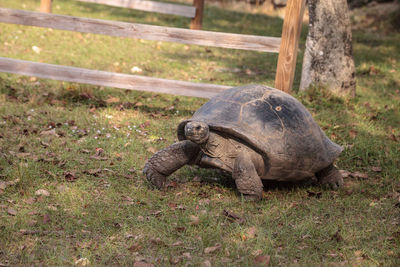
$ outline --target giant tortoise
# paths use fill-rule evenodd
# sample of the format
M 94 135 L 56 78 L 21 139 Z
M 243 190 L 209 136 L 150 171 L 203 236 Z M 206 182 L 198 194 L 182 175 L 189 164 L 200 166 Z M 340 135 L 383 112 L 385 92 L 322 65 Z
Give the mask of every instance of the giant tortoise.
M 299 181 L 307 179 L 317 179 L 319 183 L 328 185 L 335 190 L 343 184 L 342 176 L 333 163 L 342 151 L 342 147 L 332 142 L 323 132 L 303 105 L 293 97 L 279 90 L 261 85 L 250 85 L 229 89 L 224 91 L 211 99 L 206 103 L 194 114 L 192 118 L 181 122 L 177 129 L 177 133 L 179 141 L 156 153 L 147 162 L 143 171 L 149 181 L 158 188 L 162 188 L 166 181 L 166 177 L 186 164 L 193 164 L 207 168 L 218 168 L 231 173 L 239 191 L 246 199 L 261 199 L 264 185 L 260 179 L 282 181 Z

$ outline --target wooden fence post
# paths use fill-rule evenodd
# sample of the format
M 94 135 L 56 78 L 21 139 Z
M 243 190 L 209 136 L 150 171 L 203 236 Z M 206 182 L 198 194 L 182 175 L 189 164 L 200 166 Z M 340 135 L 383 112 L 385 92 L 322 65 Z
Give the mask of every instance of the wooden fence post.
M 52 0 L 41 0 L 40 11 L 46 13 L 51 13 L 52 5 Z
M 303 15 L 304 11 L 305 5 L 306 0 L 288 0 L 287 3 L 283 27 L 280 47 L 278 59 L 276 75 L 275 80 L 275 88 L 279 89 L 285 92 L 290 92 L 292 88 L 293 83 L 297 57 L 298 45 L 299 40 L 301 31 Z
M 195 17 L 194 17 L 191 22 L 190 29 L 196 30 L 200 30 L 202 27 L 203 12 L 204 6 L 204 0 L 194 0 L 193 6 L 194 5 L 196 9 Z

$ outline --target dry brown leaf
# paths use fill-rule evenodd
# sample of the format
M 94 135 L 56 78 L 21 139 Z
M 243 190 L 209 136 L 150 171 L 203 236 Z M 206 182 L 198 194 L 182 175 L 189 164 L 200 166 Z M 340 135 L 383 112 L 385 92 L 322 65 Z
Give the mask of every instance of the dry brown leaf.
M 17 215 L 17 211 L 10 207 L 7 209 L 7 213 L 12 216 L 16 216 Z
M 50 222 L 51 220 L 50 215 L 48 214 L 44 214 L 43 217 L 43 224 L 46 224 Z
M 234 213 L 230 211 L 226 210 L 224 210 L 223 213 L 223 215 L 227 217 L 232 221 L 237 222 L 235 223 L 241 224 L 245 222 L 245 219 Z
M 76 260 L 74 264 L 77 266 L 86 266 L 90 265 L 90 261 L 86 258 L 81 258 L 77 260 Z
M 86 171 L 84 171 L 85 173 L 91 175 L 98 176 L 98 174 L 102 172 L 102 169 L 100 168 L 96 168 L 98 169 L 90 169 Z
M 69 172 L 68 171 L 64 172 L 65 179 L 69 182 L 75 182 L 73 181 L 77 180 L 77 178 L 76 173 L 72 171 L 73 172 Z
M 251 239 L 255 237 L 256 236 L 258 231 L 256 227 L 255 226 L 251 226 L 253 227 L 248 228 L 246 232 L 246 234 L 247 238 Z
M 192 215 L 190 217 L 190 224 L 193 225 L 198 225 L 200 222 L 200 220 L 198 216 Z
M 369 178 L 369 177 L 367 173 L 364 173 L 357 171 L 356 172 L 350 173 L 350 177 L 351 176 L 355 178 L 361 179 L 365 179 Z
M 210 203 L 210 199 L 206 198 L 207 199 L 203 199 L 199 200 L 199 205 L 209 205 Z
M 375 172 L 381 172 L 382 170 L 383 169 L 379 166 L 375 166 L 371 167 L 371 170 Z
M 109 104 L 116 103 L 120 102 L 120 99 L 117 97 L 110 97 L 106 100 L 104 101 Z
M 150 147 L 146 150 L 149 152 L 153 154 L 155 154 L 157 151 L 157 149 L 153 147 Z
M 25 158 L 31 155 L 31 153 L 30 153 L 24 152 L 26 153 L 18 153 L 15 155 L 19 158 Z
M 142 261 L 136 261 L 133 266 L 134 267 L 153 267 L 156 265 Z
M 59 135 L 57 134 L 55 129 L 52 129 L 50 130 L 43 131 L 39 134 L 42 136 L 50 136 L 59 137 Z
M 178 241 L 174 243 L 173 242 L 172 246 L 182 246 L 184 243 L 182 241 Z
M 142 247 L 139 243 L 134 243 L 133 245 L 128 248 L 128 250 L 132 252 L 136 252 L 140 250 Z
M 352 173 L 346 170 L 339 170 L 339 171 L 341 174 L 343 178 L 348 178 L 350 175 Z
M 157 245 L 164 245 L 164 243 L 161 239 L 157 237 L 158 238 L 152 238 L 149 240 L 152 244 Z
M 174 265 L 178 264 L 181 260 L 181 258 L 179 257 L 171 257 L 170 259 L 169 257 L 169 262 L 173 265 Z
M 216 245 L 215 243 L 215 246 L 205 248 L 204 251 L 205 254 L 209 254 L 214 252 L 218 250 L 222 247 L 221 244 L 217 243 Z
M 50 196 L 50 192 L 46 191 L 48 190 L 42 189 L 38 189 L 40 190 L 35 191 L 35 195 L 38 196 L 46 196 L 44 197 Z
M 358 132 L 355 130 L 351 130 L 350 129 L 349 134 L 351 138 L 355 138 L 357 136 Z
M 259 255 L 255 257 L 254 262 L 256 264 L 260 266 L 268 266 L 270 262 L 270 256 L 268 255 Z

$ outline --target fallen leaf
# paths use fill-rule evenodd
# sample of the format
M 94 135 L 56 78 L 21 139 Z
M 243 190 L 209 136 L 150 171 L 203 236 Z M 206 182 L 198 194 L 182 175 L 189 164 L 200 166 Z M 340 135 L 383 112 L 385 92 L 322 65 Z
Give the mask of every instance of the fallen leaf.
M 356 130 L 351 130 L 350 129 L 349 134 L 351 138 L 355 138 L 357 135 L 358 134 Z
M 174 243 L 170 246 L 182 246 L 184 243 L 182 241 L 178 241 Z
M 43 224 L 46 224 L 50 222 L 51 220 L 50 215 L 46 213 L 46 214 L 43 215 Z
M 151 121 L 147 120 L 146 121 L 138 126 L 142 129 L 148 128 L 146 127 L 150 126 L 150 122 Z
M 260 266 L 268 266 L 270 262 L 270 256 L 268 255 L 259 255 L 255 257 L 254 262 L 256 264 Z
M 382 170 L 383 169 L 379 166 L 375 166 L 371 167 L 371 170 L 375 172 L 381 172 Z
M 50 144 L 43 141 L 40 141 L 40 143 L 42 146 L 46 148 L 50 146 Z
M 211 267 L 212 266 L 210 261 L 209 260 L 205 260 L 202 264 L 201 266 L 204 267 Z
M 338 229 L 334 235 L 333 235 L 331 239 L 333 240 L 337 240 L 335 241 L 339 242 L 343 241 L 343 238 L 340 233 L 340 229 Z
M 352 173 L 346 170 L 339 170 L 339 171 L 341 174 L 343 178 L 348 178 L 350 175 Z
M 190 224 L 193 225 L 197 225 L 201 222 L 200 221 L 199 217 L 195 216 L 196 215 L 191 215 L 190 218 Z
M 251 239 L 255 237 L 257 235 L 257 231 L 258 232 L 256 227 L 255 226 L 251 226 L 253 227 L 248 228 L 246 232 L 246 234 L 247 238 Z
M 140 250 L 142 248 L 140 244 L 136 243 L 133 244 L 133 245 L 128 248 L 128 250 L 132 252 L 136 252 Z
M 205 254 L 209 254 L 214 252 L 218 250 L 222 247 L 221 244 L 217 243 L 216 245 L 215 243 L 215 246 L 205 248 L 204 251 Z
M 23 152 L 25 153 L 18 153 L 15 155 L 19 158 L 25 158 L 31 155 L 31 153 Z
M 40 190 L 35 191 L 35 195 L 38 196 L 46 196 L 44 197 L 50 196 L 50 192 L 46 191 L 48 190 L 42 189 L 38 189 Z
M 158 211 L 154 211 L 150 213 L 150 215 L 157 216 L 158 216 L 163 212 L 160 210 L 156 210 Z
M 36 46 L 32 46 L 32 50 L 37 54 L 41 54 L 40 53 L 42 49 Z
M 246 220 L 238 215 L 230 211 L 226 210 L 224 210 L 223 213 L 224 216 L 229 217 L 227 218 L 239 224 L 240 224 L 244 223 Z
M 65 173 L 64 171 L 64 176 L 67 181 L 70 182 L 75 182 L 73 181 L 77 180 L 76 173 L 74 172 L 70 172 L 66 171 Z
M 141 73 L 142 71 L 142 69 L 136 66 L 132 67 L 130 71 L 133 73 Z
M 201 177 L 198 176 L 194 176 L 196 177 L 193 177 L 192 181 L 195 182 L 201 182 L 202 181 Z
M 389 139 L 395 142 L 397 142 L 398 141 L 396 136 L 393 134 L 389 134 Z
M 30 205 L 34 203 L 35 201 L 36 200 L 32 197 L 29 198 L 23 201 L 27 204 Z
M 133 266 L 134 267 L 153 267 L 156 265 L 142 261 L 136 261 Z
M 7 213 L 12 216 L 16 216 L 17 215 L 17 211 L 10 207 L 7 209 Z
M 157 237 L 158 238 L 151 238 L 149 241 L 154 245 L 164 245 L 164 243 L 161 239 Z
M 102 160 L 106 160 L 109 158 L 105 156 L 104 157 L 105 153 L 104 149 L 100 148 L 96 148 L 95 153 L 95 154 L 90 157 L 91 159 Z
M 351 176 L 355 178 L 361 179 L 365 179 L 369 178 L 368 174 L 357 171 L 355 172 L 350 173 L 350 177 Z
M 165 188 L 177 188 L 178 186 L 177 182 L 173 181 L 168 181 L 165 186 Z
M 181 258 L 179 257 L 171 257 L 170 259 L 169 257 L 169 262 L 173 265 L 174 265 L 178 264 L 181 260 Z
M 210 203 L 210 199 L 206 199 L 208 198 L 199 200 L 199 205 L 209 205 Z
M 90 169 L 86 171 L 83 172 L 90 175 L 98 176 L 98 174 L 102 172 L 102 169 L 100 168 L 96 169 Z
M 52 136 L 59 137 L 59 135 L 57 134 L 55 129 L 52 129 L 50 130 L 43 131 L 39 134 L 42 136 Z
M 118 97 L 112 97 L 112 96 L 110 97 L 106 100 L 104 101 L 109 104 L 113 103 L 117 103 L 121 101 L 120 100 Z
M 149 152 L 153 154 L 155 154 L 157 151 L 158 150 L 153 147 L 150 147 L 146 150 Z
M 91 263 L 90 262 L 87 258 L 81 258 L 77 260 L 76 260 L 74 264 L 77 266 L 87 266 Z

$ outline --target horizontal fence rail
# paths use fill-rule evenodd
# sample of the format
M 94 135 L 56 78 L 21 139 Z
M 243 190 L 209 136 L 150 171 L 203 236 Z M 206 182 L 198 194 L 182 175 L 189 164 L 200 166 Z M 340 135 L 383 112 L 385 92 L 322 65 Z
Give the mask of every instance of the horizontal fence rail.
M 132 75 L 110 72 L 65 66 L 34 62 L 0 57 L 0 72 L 25 75 L 64 81 L 90 84 L 100 86 L 113 87 L 132 90 L 136 90 L 179 95 L 206 98 L 210 98 L 216 95 L 220 92 L 231 87 L 227 86 L 199 83 L 171 80 L 158 78 L 154 78 L 136 75 Z
M 227 33 L 197 30 L 196 31 L 187 29 L 148 25 L 96 19 L 85 18 L 19 10 L 4 8 L 0 8 L 0 22 L 65 30 L 88 33 L 100 34 L 123 37 L 136 38 L 151 40 L 173 42 L 196 45 L 248 50 L 267 52 L 279 52 L 281 38 Z
M 182 16 L 190 18 L 195 18 L 196 8 L 192 6 L 188 6 L 176 4 L 167 3 L 151 1 L 133 0 L 79 0 L 77 1 L 84 2 L 102 4 L 113 6 L 120 7 L 135 9 L 145 11 Z

